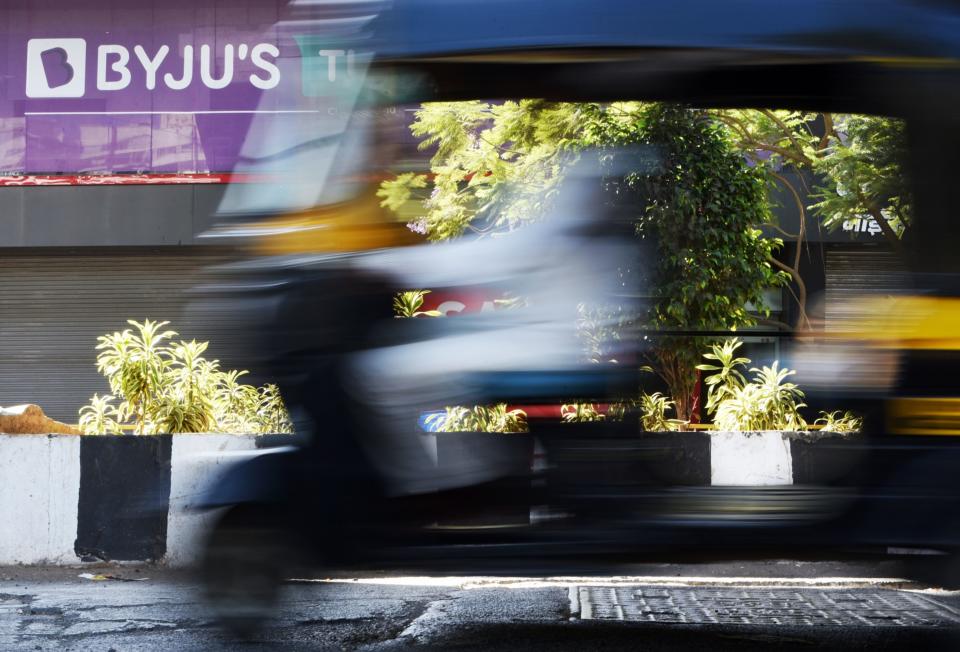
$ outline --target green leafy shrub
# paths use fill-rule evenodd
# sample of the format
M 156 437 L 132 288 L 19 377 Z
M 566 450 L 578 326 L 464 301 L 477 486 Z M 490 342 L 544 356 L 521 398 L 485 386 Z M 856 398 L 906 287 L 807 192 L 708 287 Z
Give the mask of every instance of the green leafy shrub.
M 564 422 L 578 422 L 607 421 L 620 422 L 626 418 L 628 411 L 636 407 L 637 401 L 632 399 L 609 403 L 605 412 L 601 412 L 599 405 L 592 403 L 580 403 L 562 404 L 561 409 L 561 416 Z
M 716 361 L 718 364 L 701 364 L 696 366 L 699 371 L 714 372 L 703 381 L 707 388 L 707 400 L 705 406 L 708 413 L 714 413 L 719 403 L 725 399 L 733 396 L 739 390 L 743 388 L 747 381 L 738 368 L 750 363 L 750 359 L 736 356 L 736 351 L 743 343 L 737 338 L 730 338 L 720 345 L 713 346 L 711 352 L 703 355 L 705 359 Z
M 737 354 L 743 342 L 737 338 L 731 338 L 721 343 L 712 345 L 710 351 L 702 356 L 710 362 L 696 366 L 699 370 L 711 373 L 704 380 L 707 390 L 705 410 L 712 415 L 716 429 L 727 431 L 749 431 L 772 430 L 803 431 L 811 428 L 800 412 L 805 407 L 803 390 L 788 379 L 796 373 L 789 369 L 781 369 L 777 360 L 770 366 L 749 369 L 753 376 L 748 379 L 742 372 L 752 360 Z M 628 409 L 639 406 L 641 427 L 645 431 L 675 431 L 683 429 L 689 422 L 667 416 L 669 411 L 677 409 L 671 398 L 658 392 L 651 394 L 643 393 L 639 400 L 611 404 L 605 414 L 593 403 L 573 403 L 562 405 L 561 414 L 565 422 L 619 421 L 624 419 Z M 860 432 L 863 420 L 851 412 L 825 412 L 812 424 L 824 431 L 845 434 Z
M 163 378 L 164 384 L 155 400 L 151 421 L 158 432 L 207 432 L 215 429 L 213 398 L 216 394 L 216 386 L 218 379 L 217 363 L 205 360 L 202 356 L 208 346 L 206 342 L 189 341 L 176 344 L 167 349 L 169 357 Z
M 705 380 L 709 392 L 706 405 L 708 413 L 713 413 L 715 426 L 720 430 L 731 431 L 783 430 L 803 430 L 809 427 L 800 413 L 800 409 L 807 406 L 802 401 L 804 395 L 797 385 L 786 380 L 796 371 L 779 368 L 779 362 L 775 361 L 771 367 L 750 368 L 754 378 L 748 382 L 739 369 L 750 363 L 750 359 L 736 356 L 736 351 L 743 343 L 734 337 L 720 345 L 712 345 L 710 353 L 703 356 L 719 364 L 700 364 L 697 369 L 716 372 Z
M 445 412 L 433 414 L 427 417 L 426 423 L 438 432 L 478 432 L 519 433 L 528 431 L 526 414 L 523 410 L 517 409 L 509 410 L 506 404 L 499 404 L 491 406 L 474 406 L 470 408 L 459 406 L 445 407 Z
M 79 426 L 81 431 L 86 434 L 121 434 L 122 430 L 118 419 L 119 415 L 117 406 L 112 404 L 114 397 L 110 395 L 99 396 L 96 392 L 91 399 L 90 404 L 81 408 L 79 415 Z
M 589 422 L 602 421 L 621 422 L 626 418 L 628 413 L 635 414 L 638 407 L 640 414 L 640 424 L 644 431 L 652 432 L 673 431 L 679 430 L 688 423 L 682 420 L 668 417 L 667 412 L 676 408 L 674 402 L 668 397 L 657 392 L 653 394 L 643 393 L 639 400 L 632 399 L 609 404 L 605 413 L 600 411 L 599 405 L 591 403 L 579 403 L 565 404 L 561 406 L 561 415 L 564 422 Z
M 666 416 L 668 410 L 676 408 L 673 401 L 659 392 L 651 394 L 643 393 L 640 400 L 641 416 L 641 424 L 644 430 L 649 432 L 676 431 L 688 422 L 677 419 L 671 419 Z
M 795 373 L 791 370 L 778 368 L 776 360 L 771 367 L 750 368 L 756 374 L 753 381 L 734 391 L 732 395 L 721 401 L 717 406 L 714 421 L 718 429 L 729 431 L 786 430 L 803 430 L 808 427 L 799 410 L 806 405 L 801 402 L 804 395 L 797 385 L 784 380 Z
M 167 433 L 202 432 L 244 433 L 293 432 L 292 424 L 275 384 L 257 389 L 238 381 L 247 371 L 220 371 L 218 361 L 203 358 L 209 343 L 193 341 L 172 341 L 177 332 L 163 329 L 169 322 L 129 321 L 134 328 L 98 337 L 97 369 L 108 379 L 111 395 L 93 395 L 90 404 L 80 409 L 80 428 L 86 434 L 120 433 L 124 426 L 132 425 L 137 435 L 148 432 Z
M 154 401 L 161 393 L 161 388 L 165 383 L 165 371 L 171 355 L 165 341 L 177 334 L 173 331 L 160 331 L 168 322 L 153 322 L 146 319 L 142 324 L 129 319 L 128 323 L 136 327 L 136 334 L 129 329 L 99 337 L 96 348 L 99 352 L 97 359 L 97 369 L 108 379 L 111 392 L 121 400 L 116 413 L 120 422 L 131 418 L 135 421 L 138 433 L 143 433 L 150 414 L 155 410 Z
M 277 385 L 271 383 L 260 387 L 257 391 L 257 399 L 254 426 L 254 431 L 260 433 L 277 433 L 292 432 L 293 428 L 289 414 L 283 401 Z
M 574 403 L 570 404 L 563 404 L 561 407 L 561 417 L 564 422 L 583 422 L 602 421 L 606 419 L 606 415 L 598 410 L 597 405 L 590 403 Z
M 821 416 L 813 423 L 820 426 L 821 431 L 832 432 L 840 434 L 850 434 L 859 432 L 862 428 L 862 418 L 855 415 L 850 411 L 846 411 L 841 414 L 839 410 L 829 412 L 821 411 Z
M 411 290 L 398 293 L 394 298 L 393 305 L 395 316 L 399 318 L 410 318 L 424 316 L 434 317 L 443 316 L 438 310 L 423 311 L 420 310 L 424 302 L 425 295 L 430 293 L 430 290 Z

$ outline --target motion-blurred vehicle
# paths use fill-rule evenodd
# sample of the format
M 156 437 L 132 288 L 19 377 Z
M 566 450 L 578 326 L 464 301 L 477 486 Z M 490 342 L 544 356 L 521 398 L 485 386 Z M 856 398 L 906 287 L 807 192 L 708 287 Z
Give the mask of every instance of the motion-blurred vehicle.
M 256 142 L 287 138 L 289 158 L 248 156 L 252 172 L 283 171 L 285 180 L 265 189 L 250 184 L 229 188 L 216 237 L 242 236 L 253 243 L 249 260 L 213 271 L 200 302 L 225 314 L 225 331 L 278 381 L 297 427 L 300 444 L 261 450 L 227 471 L 200 506 L 226 510 L 210 539 L 205 566 L 209 598 L 228 622 L 242 627 L 266 613 L 282 579 L 304 556 L 326 568 L 358 567 L 538 573 L 626 561 L 658 551 L 689 551 L 701 556 L 774 550 L 795 555 L 908 548 L 934 551 L 955 568 L 960 542 L 960 455 L 959 388 L 950 365 L 960 332 L 952 177 L 960 165 L 960 125 L 954 108 L 960 92 L 960 12 L 945 2 L 808 2 L 789 11 L 773 11 L 763 2 L 460 2 L 400 0 L 339 40 L 355 43 L 365 78 L 343 93 L 341 110 L 317 132 L 260 135 Z M 602 285 L 613 267 L 637 250 L 576 180 L 593 176 L 588 166 L 570 177 L 565 213 L 511 242 L 505 238 L 426 247 L 379 206 L 374 182 L 391 159 L 389 138 L 381 138 L 371 106 L 408 106 L 427 101 L 519 97 L 598 101 L 636 99 L 677 102 L 706 107 L 768 107 L 884 114 L 907 120 L 917 216 L 905 245 L 913 254 L 912 289 L 895 310 L 871 308 L 870 333 L 853 328 L 844 341 L 846 355 L 866 365 L 877 350 L 893 354 L 893 370 L 885 380 L 864 386 L 839 374 L 818 389 L 860 400 L 871 416 L 865 438 L 833 443 L 835 472 L 826 484 L 767 487 L 715 487 L 674 477 L 671 435 L 639 435 L 629 423 L 532 423 L 529 434 L 452 433 L 432 438 L 415 427 L 418 413 L 451 405 L 611 400 L 640 381 L 614 367 L 580 365 L 568 328 L 575 304 L 585 294 L 624 291 Z M 442 319 L 395 320 L 389 308 L 395 293 L 413 288 L 505 288 L 537 297 L 532 310 Z M 318 18 L 313 24 L 321 40 L 336 25 Z M 634 356 L 643 344 L 640 336 L 622 352 Z M 911 323 L 888 329 L 892 314 Z

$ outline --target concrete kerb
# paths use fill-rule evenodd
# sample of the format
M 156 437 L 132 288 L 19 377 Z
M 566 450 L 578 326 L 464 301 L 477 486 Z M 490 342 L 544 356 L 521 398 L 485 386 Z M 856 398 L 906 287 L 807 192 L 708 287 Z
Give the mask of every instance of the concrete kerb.
M 204 534 L 218 514 L 193 512 L 185 508 L 237 453 L 280 442 L 274 436 L 206 434 L 145 436 L 97 437 L 70 435 L 0 435 L 0 562 L 4 565 L 68 565 L 88 561 L 152 561 L 175 567 L 188 565 L 198 558 Z M 808 440 L 793 433 L 773 431 L 756 433 L 710 432 L 700 454 L 692 454 L 691 442 L 675 433 L 648 433 L 654 445 L 668 450 L 674 443 L 689 454 L 659 456 L 660 464 L 680 463 L 687 480 L 701 478 L 697 483 L 718 486 L 755 486 L 817 483 L 824 465 L 816 463 L 822 456 L 818 449 L 844 448 L 847 442 L 842 438 Z M 101 455 L 103 446 L 130 449 L 136 459 L 123 455 Z M 660 481 L 673 481 L 659 473 Z
M 245 435 L 191 435 L 174 436 L 172 444 L 171 473 L 165 561 L 168 565 L 176 567 L 191 565 L 196 559 L 206 533 L 220 515 L 219 511 L 198 512 L 187 509 L 210 482 L 225 466 L 230 457 L 229 452 L 256 449 L 257 436 Z
M 172 566 L 186 566 L 197 559 L 204 533 L 217 514 L 191 512 L 185 508 L 217 474 L 231 452 L 255 449 L 271 436 L 250 435 L 200 434 L 181 435 L 111 436 L 0 434 L 0 551 L 0 565 L 68 565 L 97 561 L 126 562 L 156 562 Z
M 79 561 L 73 548 L 77 533 L 80 478 L 80 438 L 72 435 L 0 435 L 0 545 L 0 564 L 71 564 Z

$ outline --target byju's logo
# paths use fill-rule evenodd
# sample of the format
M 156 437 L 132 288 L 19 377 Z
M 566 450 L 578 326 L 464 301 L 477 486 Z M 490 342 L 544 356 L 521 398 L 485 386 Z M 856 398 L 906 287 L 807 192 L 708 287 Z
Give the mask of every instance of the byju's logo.
M 160 44 L 152 55 L 143 45 L 101 44 L 95 47 L 95 71 L 91 73 L 91 87 L 100 92 L 121 91 L 133 85 L 152 91 L 161 83 L 171 90 L 179 91 L 190 87 L 194 80 L 195 47 L 191 44 L 183 45 L 182 56 L 167 58 L 173 50 L 168 44 Z M 27 46 L 26 96 L 32 98 L 83 98 L 86 89 L 85 70 L 87 42 L 79 38 L 47 39 L 29 39 Z M 256 70 L 245 76 L 249 84 L 260 90 L 274 89 L 280 83 L 279 48 L 271 43 L 259 43 L 254 45 L 225 43 L 221 54 L 208 44 L 199 45 L 198 81 L 211 90 L 223 89 L 234 83 L 234 71 L 247 59 Z
M 28 98 L 75 98 L 84 96 L 85 85 L 86 40 L 78 38 L 68 38 L 54 39 L 38 38 L 29 40 L 27 46 L 26 93 Z

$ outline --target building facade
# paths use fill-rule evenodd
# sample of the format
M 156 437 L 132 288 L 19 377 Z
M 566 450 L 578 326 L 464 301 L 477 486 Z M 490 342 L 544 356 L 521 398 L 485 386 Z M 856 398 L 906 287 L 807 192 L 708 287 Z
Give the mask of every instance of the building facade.
M 326 168 L 298 150 L 303 133 L 327 133 L 332 116 L 349 116 L 349 84 L 362 56 L 336 46 L 335 34 L 321 44 L 285 0 L 147 0 L 137 3 L 82 3 L 52 0 L 20 8 L 0 7 L 0 41 L 6 56 L 0 59 L 0 404 L 38 403 L 54 418 L 73 423 L 91 394 L 108 390 L 95 365 L 97 336 L 124 328 L 128 319 L 166 320 L 187 340 L 207 331 L 182 310 L 201 268 L 230 259 L 231 252 L 206 243 L 201 234 L 229 208 L 228 188 L 249 187 L 310 204 L 309 188 L 320 187 Z M 865 290 L 886 291 L 900 283 L 896 262 L 882 245 L 878 230 L 866 220 L 826 233 L 808 213 L 805 240 L 801 245 L 801 268 L 814 314 L 827 322 L 842 316 L 847 297 Z M 790 233 L 799 229 L 799 214 L 789 197 L 782 197 L 777 209 L 781 226 Z M 771 298 L 777 319 L 793 324 L 796 314 L 788 292 Z M 232 367 L 231 355 L 212 340 L 209 355 Z M 333 22 L 354 19 L 330 5 Z M 797 246 L 788 242 L 782 255 L 792 260 Z M 756 342 L 774 345 L 777 340 L 758 334 Z

